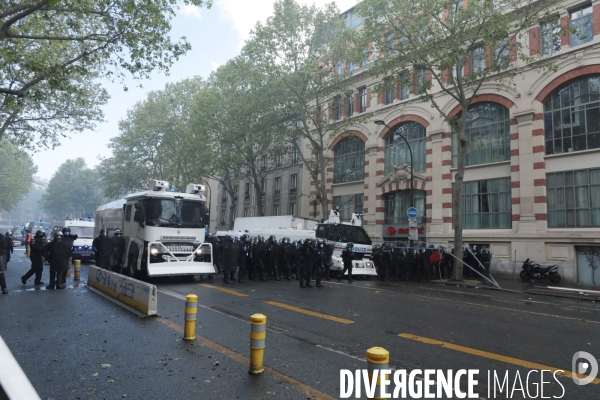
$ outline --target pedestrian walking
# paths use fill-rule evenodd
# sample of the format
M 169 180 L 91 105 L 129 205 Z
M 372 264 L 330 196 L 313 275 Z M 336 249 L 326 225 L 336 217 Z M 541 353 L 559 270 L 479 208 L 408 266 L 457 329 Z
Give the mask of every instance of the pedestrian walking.
M 35 235 L 33 244 L 31 246 L 31 268 L 26 274 L 21 277 L 21 281 L 24 286 L 26 284 L 28 279 L 35 274 L 35 278 L 34 285 L 41 285 L 45 284 L 41 280 L 43 272 L 43 256 L 46 244 L 46 236 L 44 232 L 40 230 L 38 230 Z

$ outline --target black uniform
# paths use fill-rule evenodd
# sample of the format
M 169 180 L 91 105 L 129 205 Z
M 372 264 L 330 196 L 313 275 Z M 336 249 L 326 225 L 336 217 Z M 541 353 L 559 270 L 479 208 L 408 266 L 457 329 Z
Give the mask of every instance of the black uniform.
M 35 278 L 34 285 L 42 285 L 44 284 L 41 280 L 43 272 L 43 256 L 46 244 L 46 238 L 36 236 L 31 246 L 30 258 L 31 260 L 31 267 L 29 271 L 23 276 L 21 278 L 23 284 L 26 284 L 26 282 L 31 276 L 35 274 Z
M 353 261 L 355 257 L 353 252 L 352 252 L 351 248 L 346 247 L 342 252 L 341 256 L 344 266 L 343 270 L 339 273 L 338 278 L 340 281 L 342 277 L 347 270 L 348 272 L 348 283 L 353 282 L 352 275 L 352 261 Z
M 238 282 L 241 283 L 246 282 L 247 278 L 246 274 L 247 260 L 249 249 L 248 243 L 247 239 L 239 241 L 239 258 L 238 263 L 239 267 L 238 278 Z
M 7 268 L 7 256 L 8 250 L 7 240 L 4 235 L 0 235 L 0 287 L 3 294 L 7 294 L 8 292 L 4 272 Z
M 119 235 L 111 238 L 114 257 L 112 257 L 112 270 L 121 273 L 122 271 L 124 257 L 127 243 L 126 239 L 123 236 Z
M 69 265 L 69 260 L 72 255 L 72 248 L 65 242 L 55 237 L 54 241 L 46 246 L 46 257 L 50 264 L 50 282 L 46 289 L 53 289 L 55 288 L 62 289 L 66 288 L 66 275 Z
M 266 280 L 264 276 L 264 260 L 266 253 L 266 243 L 257 240 L 253 242 L 252 251 L 252 258 L 254 270 L 254 278 L 255 280 L 257 275 L 262 281 Z
M 110 237 L 101 235 L 95 238 L 93 242 L 93 246 L 95 254 L 96 265 L 101 268 L 110 269 L 112 263 L 111 259 L 113 256 L 113 243 Z
M 8 232 L 5 234 L 6 240 L 6 247 L 7 245 L 6 254 L 6 262 L 8 263 L 10 261 L 11 255 L 14 251 L 14 243 Z
M 279 262 L 281 257 L 282 249 L 280 245 L 276 241 L 274 238 L 270 238 L 268 242 L 268 247 L 270 271 L 270 275 L 278 281 L 280 280 L 279 273 Z
M 310 283 L 314 266 L 314 263 L 316 259 L 316 249 L 312 245 L 311 241 L 306 241 L 299 249 L 299 257 L 301 260 L 302 269 L 300 279 L 300 287 L 313 287 Z M 303 285 L 303 280 L 305 282 Z
M 238 256 L 237 245 L 232 241 L 226 240 L 223 245 L 223 248 L 221 260 L 221 266 L 223 271 L 224 277 L 223 283 L 231 283 L 230 277 L 231 273 L 235 271 L 235 266 Z
M 316 250 L 316 261 L 314 265 L 315 271 L 315 278 L 317 287 L 322 287 L 321 282 L 322 277 L 327 255 L 326 244 L 321 242 L 318 242 Z

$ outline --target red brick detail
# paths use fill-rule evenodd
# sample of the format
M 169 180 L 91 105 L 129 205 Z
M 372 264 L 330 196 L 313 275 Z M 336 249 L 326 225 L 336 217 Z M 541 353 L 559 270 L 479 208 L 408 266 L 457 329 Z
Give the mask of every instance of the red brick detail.
M 365 160 L 364 163 L 365 166 L 368 166 L 369 164 L 369 160 Z
M 560 25 L 562 29 L 561 44 L 561 46 L 570 45 L 570 41 L 569 22 L 569 16 L 564 16 L 560 18 Z
M 546 186 L 546 179 L 535 179 L 534 182 L 534 186 Z
M 547 219 L 547 214 L 545 213 L 538 213 L 540 214 L 535 214 L 536 221 L 546 221 Z
M 519 149 L 513 149 L 511 150 L 510 151 L 510 155 L 513 156 L 518 156 L 519 154 Z
M 594 36 L 600 34 L 600 5 L 598 4 L 597 4 L 593 6 L 593 16 L 594 32 Z
M 431 203 L 427 203 L 426 205 L 426 209 L 432 209 L 432 204 Z
M 428 190 L 427 192 L 426 190 L 426 196 L 432 196 L 432 190 Z
M 467 76 L 471 74 L 471 66 L 472 68 L 471 61 L 471 57 L 468 57 L 467 62 L 465 63 L 463 72 L 465 76 Z
M 385 159 L 383 158 L 377 158 L 376 161 L 376 163 L 384 163 Z
M 369 177 L 369 173 L 368 172 L 364 172 L 364 178 L 368 178 Z
M 363 211 L 364 213 L 368 213 L 368 208 L 364 207 L 363 206 Z
M 443 188 L 442 190 L 442 194 L 452 194 L 452 188 Z
M 445 209 L 451 209 L 452 207 L 452 203 L 450 202 L 446 202 L 442 203 L 442 208 Z
M 376 172 L 376 176 L 382 176 L 384 175 L 384 171 L 383 170 L 379 170 L 377 171 Z
M 445 181 L 451 181 L 452 179 L 452 174 L 442 174 L 442 180 Z
M 328 119 L 330 120 L 334 120 L 334 103 L 332 102 L 330 102 L 328 108 L 329 106 L 328 113 Z
M 533 149 L 533 153 L 544 153 L 545 151 L 545 147 L 544 145 L 540 145 L 538 146 L 533 146 L 532 151 Z
M 369 184 L 364 184 L 364 189 L 369 189 Z
M 494 102 L 502 105 L 510 109 L 515 105 L 511 100 L 505 97 L 498 94 L 483 94 L 474 98 L 471 102 L 472 105 L 482 102 Z M 457 105 L 449 114 L 450 117 L 458 115 L 461 110 L 461 106 Z
M 518 140 L 519 138 L 519 134 L 518 132 L 516 133 L 512 133 L 510 134 L 510 138 L 511 142 L 513 140 Z
M 431 142 L 432 140 L 431 136 L 426 136 L 426 142 Z
M 516 36 L 514 36 L 510 39 L 509 48 L 509 61 L 510 63 L 518 61 L 517 60 L 517 53 Z
M 543 136 L 544 134 L 544 130 L 542 129 L 535 129 L 533 130 L 532 131 L 532 136 Z
M 401 116 L 387 123 L 387 125 L 393 128 L 397 125 L 403 122 L 413 121 L 418 123 L 422 125 L 426 128 L 431 124 L 428 121 L 421 117 L 416 115 L 404 115 L 406 116 Z M 378 137 L 384 139 L 387 134 L 389 130 L 387 126 L 384 126 L 383 130 L 380 133 Z
M 445 145 L 443 146 L 442 147 L 442 152 L 451 152 L 452 150 L 452 146 L 450 145 Z
M 326 189 L 326 193 L 333 193 L 333 189 Z
M 421 183 L 421 190 L 425 190 L 426 182 L 424 181 L 422 182 Z
M 377 105 L 385 104 L 384 103 L 384 94 L 385 93 L 382 92 L 378 93 L 377 98 Z
M 384 220 L 376 220 L 376 225 L 382 225 L 384 224 Z
M 446 69 L 442 71 L 441 76 L 441 83 L 444 84 L 448 83 L 450 80 L 450 78 L 451 74 L 449 69 Z M 447 9 L 446 11 L 445 9 L 445 13 L 448 13 Z
M 426 155 L 431 155 L 433 153 L 433 149 L 429 148 L 427 149 L 426 150 Z
M 539 54 L 540 52 L 541 47 L 540 28 L 536 27 L 529 30 L 529 42 L 530 56 L 534 56 Z
M 519 221 L 520 219 L 520 214 L 513 214 L 512 217 L 512 221 Z
M 512 203 L 513 205 L 517 205 L 520 204 L 520 198 L 511 198 Z
M 358 93 L 354 93 L 354 98 L 353 109 L 354 113 L 359 113 L 360 111 L 360 104 L 359 95 Z
M 487 45 L 485 47 L 485 58 L 486 68 L 490 68 L 492 66 L 494 54 L 492 50 L 491 46 Z
M 533 121 L 542 120 L 544 119 L 544 114 L 542 113 L 535 113 L 533 116 Z
M 351 136 L 355 136 L 361 138 L 365 143 L 368 139 L 366 135 L 365 135 L 361 132 L 354 130 L 350 130 L 345 132 L 344 132 L 336 137 L 333 141 L 329 147 L 330 150 L 333 150 L 341 140 L 347 137 Z
M 309 212 L 309 217 L 315 217 L 315 213 L 313 212 Z
M 328 167 L 327 170 L 328 174 L 330 172 L 334 172 L 334 168 L 332 167 Z
M 511 172 L 518 172 L 520 170 L 520 166 L 518 165 L 511 165 Z
M 426 169 L 428 169 L 432 168 L 432 162 L 428 162 L 427 164 L 426 162 Z
M 443 217 L 443 223 L 452 223 L 453 221 L 452 217 Z
M 315 191 L 310 191 L 310 195 L 312 196 L 316 196 L 317 192 Z
M 376 195 L 376 200 L 382 200 L 382 195 Z
M 536 169 L 545 169 L 545 162 L 536 162 L 533 164 L 533 168 Z
M 364 202 L 368 201 L 368 196 L 364 196 L 363 199 Z
M 512 182 L 511 183 L 511 188 L 520 188 L 520 181 L 514 181 Z
M 369 86 L 367 89 L 367 96 L 366 103 L 366 107 L 369 108 L 371 107 L 371 89 Z
M 385 211 L 385 207 L 376 207 L 376 212 L 383 212 Z
M 534 203 L 541 203 L 543 204 L 547 202 L 547 197 L 545 196 L 534 196 Z
M 326 183 L 333 183 L 333 179 L 331 178 L 327 178 Z
M 452 164 L 452 160 L 442 160 L 442 166 L 451 166 Z
M 563 74 L 556 78 L 551 82 L 536 96 L 536 100 L 542 103 L 544 103 L 552 92 L 559 87 L 571 80 L 587 75 L 600 73 L 600 64 L 591 65 L 574 69 Z
M 432 219 L 431 217 L 427 217 L 426 219 L 426 223 L 429 224 L 431 224 L 432 220 Z
M 451 139 L 452 135 L 452 133 L 450 132 L 443 132 L 442 135 L 442 139 Z
M 400 86 L 398 82 L 394 82 L 394 99 L 400 99 Z
M 515 118 L 513 118 L 509 120 L 509 124 L 512 126 L 513 125 L 518 125 L 518 120 Z

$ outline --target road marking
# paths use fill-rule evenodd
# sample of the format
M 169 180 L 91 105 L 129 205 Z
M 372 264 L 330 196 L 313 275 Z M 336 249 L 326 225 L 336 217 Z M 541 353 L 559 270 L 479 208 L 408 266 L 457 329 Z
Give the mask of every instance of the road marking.
M 295 390 L 305 395 L 309 398 L 314 397 L 318 399 L 335 400 L 335 398 L 328 395 L 300 382 L 284 374 L 264 365 L 265 372 L 273 376 L 278 380 L 286 382 Z M 246 357 L 204 337 L 196 335 L 195 340 L 212 349 L 242 364 L 246 365 L 250 365 L 250 360 Z M 184 333 L 184 328 L 172 322 L 161 317 L 155 318 L 160 322 L 182 334 Z
M 249 295 L 248 294 L 225 288 L 209 284 L 199 284 L 197 285 L 201 286 L 218 290 L 237 296 L 242 297 L 246 297 Z
M 293 306 L 283 303 L 272 301 L 266 301 L 265 303 L 269 304 L 294 311 L 305 314 L 337 322 L 344 324 L 350 324 L 354 323 L 354 321 L 324 314 L 317 312 L 308 310 Z
M 402 333 L 397 336 L 427 344 L 435 345 L 439 345 L 445 348 L 486 358 L 511 364 L 534 370 L 549 370 L 558 375 L 573 378 L 573 372 L 565 370 L 514 358 L 471 348 L 446 342 L 405 333 Z M 591 383 L 596 384 L 600 384 L 600 378 L 596 378 Z

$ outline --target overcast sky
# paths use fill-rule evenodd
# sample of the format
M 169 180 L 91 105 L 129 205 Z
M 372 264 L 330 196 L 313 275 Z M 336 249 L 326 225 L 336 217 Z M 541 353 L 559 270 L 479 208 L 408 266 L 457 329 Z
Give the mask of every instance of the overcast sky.
M 272 12 L 273 0 L 214 0 L 214 5 L 210 10 L 188 6 L 181 8 L 172 23 L 171 36 L 175 38 L 185 36 L 192 46 L 192 50 L 173 64 L 169 77 L 162 73 L 153 75 L 152 79 L 141 82 L 142 88 L 136 87 L 136 81 L 125 82 L 129 89 L 126 93 L 121 86 L 107 81 L 104 85 L 112 97 L 103 108 L 106 122 L 98 125 L 95 130 L 73 135 L 69 138 L 62 139 L 61 146 L 53 150 L 40 151 L 32 156 L 38 167 L 38 176 L 49 180 L 64 161 L 84 156 L 89 168 L 98 165 L 100 157 L 110 157 L 110 152 L 107 146 L 110 138 L 118 135 L 118 121 L 126 117 L 126 112 L 137 102 L 144 100 L 149 91 L 162 89 L 166 83 L 173 82 L 197 75 L 206 78 L 210 72 L 238 54 L 244 42 L 249 36 L 249 32 L 258 21 L 265 21 Z M 342 12 L 356 5 L 358 0 L 334 0 Z M 329 2 L 322 0 L 295 0 L 301 3 L 322 5 Z

